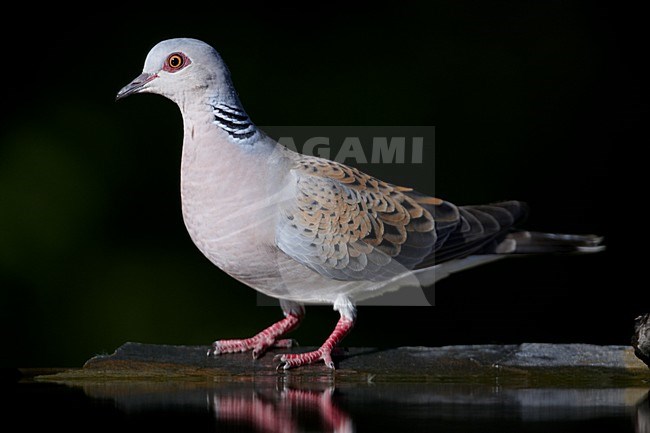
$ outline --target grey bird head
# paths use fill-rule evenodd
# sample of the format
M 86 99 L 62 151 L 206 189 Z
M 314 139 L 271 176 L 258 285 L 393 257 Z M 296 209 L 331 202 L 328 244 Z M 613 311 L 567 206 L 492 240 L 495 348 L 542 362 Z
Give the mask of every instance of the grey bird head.
M 181 105 L 190 98 L 194 98 L 203 93 L 227 102 L 236 98 L 228 70 L 217 51 L 209 45 L 199 40 L 188 38 L 177 38 L 163 41 L 154 46 L 147 55 L 142 73 L 118 92 L 116 101 L 134 93 L 155 93 L 164 96 Z

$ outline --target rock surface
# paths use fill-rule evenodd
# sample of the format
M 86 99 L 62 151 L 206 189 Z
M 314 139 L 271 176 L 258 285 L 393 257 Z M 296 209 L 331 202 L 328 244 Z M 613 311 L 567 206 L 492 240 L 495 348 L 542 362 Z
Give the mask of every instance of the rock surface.
M 269 352 L 259 360 L 252 360 L 250 353 L 234 354 L 206 357 L 207 348 L 200 346 L 178 346 L 126 343 L 109 355 L 99 355 L 88 360 L 82 369 L 70 370 L 43 378 L 59 380 L 94 379 L 105 380 L 126 379 L 130 380 L 163 378 L 172 379 L 200 380 L 208 377 L 214 381 L 253 381 L 268 378 L 288 377 L 292 380 L 323 380 L 378 382 L 398 382 L 439 381 L 489 383 L 511 383 L 536 386 L 551 382 L 572 383 L 595 380 L 603 385 L 626 381 L 647 380 L 650 376 L 648 369 L 634 354 L 633 348 L 624 346 L 602 346 L 586 344 L 561 344 L 527 343 L 516 345 L 465 345 L 438 347 L 404 347 L 388 349 L 351 348 L 335 358 L 338 370 L 332 371 L 320 364 L 313 365 L 277 373 L 274 355 L 285 351 Z

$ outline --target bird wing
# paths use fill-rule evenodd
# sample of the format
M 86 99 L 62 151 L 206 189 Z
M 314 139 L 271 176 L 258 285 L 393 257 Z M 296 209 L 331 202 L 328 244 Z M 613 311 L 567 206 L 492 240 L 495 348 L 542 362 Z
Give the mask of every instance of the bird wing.
M 527 206 L 522 202 L 514 200 L 482 205 L 458 206 L 458 223 L 441 244 L 435 249 L 433 253 L 417 264 L 416 269 L 426 268 L 441 263 L 475 254 L 498 254 L 514 252 L 514 244 L 502 243 L 513 230 L 513 226 L 527 215 Z
M 325 276 L 341 280 L 384 280 L 415 268 L 440 248 L 461 223 L 459 208 L 448 202 L 421 194 L 410 189 L 389 184 L 342 164 L 319 158 L 302 156 L 292 170 L 294 189 L 290 199 L 282 208 L 276 232 L 276 243 L 279 248 L 294 259 Z

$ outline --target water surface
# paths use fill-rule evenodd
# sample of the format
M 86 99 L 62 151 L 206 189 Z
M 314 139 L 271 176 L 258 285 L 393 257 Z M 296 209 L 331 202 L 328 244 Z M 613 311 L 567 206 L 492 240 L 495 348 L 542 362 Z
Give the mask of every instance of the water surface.
M 336 383 L 330 380 L 291 383 L 280 377 L 276 380 L 248 382 L 180 381 L 71 381 L 63 384 L 25 380 L 7 386 L 2 394 L 10 395 L 6 408 L 5 426 L 15 426 L 4 431 L 44 431 L 63 427 L 68 431 L 163 431 L 274 432 L 473 432 L 544 432 L 583 431 L 634 432 L 650 433 L 649 387 L 528 387 L 449 383 Z

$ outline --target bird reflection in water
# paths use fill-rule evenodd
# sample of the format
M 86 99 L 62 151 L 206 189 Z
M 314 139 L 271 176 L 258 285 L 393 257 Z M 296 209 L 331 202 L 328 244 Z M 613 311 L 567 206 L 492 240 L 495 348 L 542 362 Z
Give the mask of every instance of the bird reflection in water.
M 543 424 L 573 429 L 580 423 L 607 420 L 611 428 L 606 431 L 650 433 L 650 401 L 647 384 L 628 387 L 538 387 L 526 385 L 496 386 L 481 384 L 428 382 L 418 383 L 358 383 L 340 381 L 335 389 L 332 382 L 302 376 L 280 380 L 259 377 L 252 381 L 168 380 L 142 381 L 133 380 L 99 381 L 71 381 L 64 384 L 76 388 L 81 387 L 89 402 L 85 407 L 92 407 L 93 421 L 98 413 L 108 420 L 115 419 L 119 423 L 121 432 L 142 431 L 143 424 L 153 431 L 179 423 L 185 431 L 200 430 L 212 425 L 218 431 L 252 431 L 268 433 L 314 432 L 391 431 L 421 432 L 426 431 L 473 430 L 478 424 L 486 431 L 520 431 L 523 425 L 536 430 Z M 81 422 L 78 399 L 72 404 L 60 405 L 56 415 Z M 49 396 L 66 387 L 51 388 L 53 384 L 39 384 L 46 387 Z M 71 394 L 61 393 L 61 401 L 65 401 Z M 87 431 L 87 423 L 83 421 L 83 431 Z
M 238 395 L 222 395 L 216 394 L 212 396 L 212 407 L 218 420 L 229 424 L 234 423 L 251 426 L 255 431 L 270 433 L 276 432 L 283 433 L 289 433 L 306 431 L 299 421 L 309 422 L 315 420 L 319 425 L 320 431 L 342 433 L 354 432 L 352 419 L 334 403 L 333 398 L 335 389 L 331 387 L 323 391 L 285 388 L 274 395 L 267 395 L 256 390 L 250 396 Z

